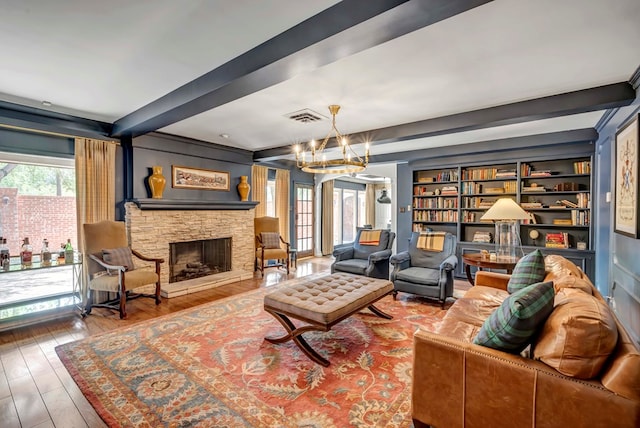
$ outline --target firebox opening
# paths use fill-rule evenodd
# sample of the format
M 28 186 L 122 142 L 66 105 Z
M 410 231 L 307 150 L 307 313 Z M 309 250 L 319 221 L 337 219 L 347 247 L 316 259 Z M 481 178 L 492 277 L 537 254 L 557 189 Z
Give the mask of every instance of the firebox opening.
M 169 269 L 170 273 L 169 282 L 173 283 L 219 273 L 226 272 L 231 270 L 231 237 L 170 243 Z

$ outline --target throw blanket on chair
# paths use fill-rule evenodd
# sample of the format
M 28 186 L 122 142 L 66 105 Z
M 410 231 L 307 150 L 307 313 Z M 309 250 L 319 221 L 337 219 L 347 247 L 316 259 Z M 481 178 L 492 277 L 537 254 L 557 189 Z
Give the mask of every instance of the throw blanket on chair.
M 362 245 L 368 245 L 375 246 L 379 245 L 380 241 L 381 230 L 363 230 L 360 235 L 359 244 Z
M 427 251 L 431 251 L 438 252 L 443 251 L 446 232 L 427 232 L 421 234 L 418 238 L 416 246 L 418 249 L 422 249 Z

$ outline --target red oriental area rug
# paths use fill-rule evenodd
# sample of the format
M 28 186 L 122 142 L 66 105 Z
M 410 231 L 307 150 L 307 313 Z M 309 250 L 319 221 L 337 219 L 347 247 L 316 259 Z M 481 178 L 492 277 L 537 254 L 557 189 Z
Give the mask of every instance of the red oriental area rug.
M 412 336 L 417 327 L 432 330 L 445 314 L 438 305 L 401 293 L 396 301 L 388 295 L 375 305 L 394 317 L 391 321 L 380 318 L 366 310 L 339 323 L 329 332 L 311 332 L 305 335 L 309 344 L 332 363 L 327 369 L 309 360 L 293 342 L 276 345 L 265 341 L 263 337 L 282 335 L 285 331 L 274 318 L 263 310 L 263 295 L 271 289 L 262 289 L 206 304 L 108 333 L 57 347 L 56 351 L 87 399 L 110 427 L 157 427 L 161 426 L 228 427 L 411 427 L 410 389 L 412 360 Z

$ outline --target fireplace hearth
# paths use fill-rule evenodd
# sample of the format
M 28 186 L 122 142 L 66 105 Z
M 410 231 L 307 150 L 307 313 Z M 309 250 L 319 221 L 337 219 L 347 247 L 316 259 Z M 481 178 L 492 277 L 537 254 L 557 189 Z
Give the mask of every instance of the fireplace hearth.
M 232 250 L 232 237 L 226 237 L 224 238 L 208 239 L 169 243 L 169 283 L 184 281 L 229 271 L 231 270 Z

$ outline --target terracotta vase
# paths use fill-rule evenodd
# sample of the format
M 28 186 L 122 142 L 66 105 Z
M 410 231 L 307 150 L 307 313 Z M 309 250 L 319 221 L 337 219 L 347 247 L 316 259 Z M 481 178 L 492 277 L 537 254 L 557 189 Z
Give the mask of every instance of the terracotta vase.
M 153 166 L 152 168 L 153 172 L 151 176 L 148 177 L 148 183 L 151 191 L 152 197 L 157 199 L 161 198 L 166 184 L 166 180 L 162 173 L 162 166 Z
M 247 181 L 248 177 L 246 176 L 241 176 L 240 178 L 240 182 L 237 186 L 237 189 L 242 201 L 248 201 L 248 197 L 250 190 L 250 186 Z

